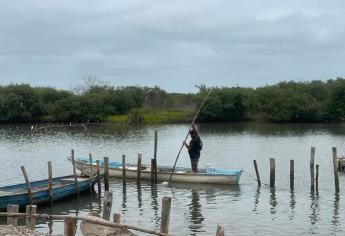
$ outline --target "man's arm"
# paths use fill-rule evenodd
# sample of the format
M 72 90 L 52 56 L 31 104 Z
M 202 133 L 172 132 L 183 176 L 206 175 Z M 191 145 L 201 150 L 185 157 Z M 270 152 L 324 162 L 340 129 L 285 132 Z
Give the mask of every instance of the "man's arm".
M 183 141 L 183 143 L 189 151 L 190 148 L 190 144 L 189 146 L 186 141 Z

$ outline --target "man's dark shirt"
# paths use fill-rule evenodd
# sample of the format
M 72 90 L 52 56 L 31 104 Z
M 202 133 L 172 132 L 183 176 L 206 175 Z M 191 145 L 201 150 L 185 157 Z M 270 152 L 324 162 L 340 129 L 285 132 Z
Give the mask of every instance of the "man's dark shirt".
M 190 156 L 190 159 L 196 159 L 200 157 L 200 153 L 202 146 L 202 142 L 199 136 L 195 136 L 197 137 L 192 138 L 192 140 L 191 140 L 189 145 L 190 147 L 188 151 Z

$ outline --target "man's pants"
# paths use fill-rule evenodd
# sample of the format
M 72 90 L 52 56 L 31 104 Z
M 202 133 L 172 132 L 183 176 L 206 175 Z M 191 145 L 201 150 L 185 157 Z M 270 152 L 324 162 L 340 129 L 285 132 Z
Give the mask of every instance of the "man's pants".
M 191 159 L 191 164 L 192 170 L 194 173 L 198 173 L 198 166 L 199 158 L 195 158 Z

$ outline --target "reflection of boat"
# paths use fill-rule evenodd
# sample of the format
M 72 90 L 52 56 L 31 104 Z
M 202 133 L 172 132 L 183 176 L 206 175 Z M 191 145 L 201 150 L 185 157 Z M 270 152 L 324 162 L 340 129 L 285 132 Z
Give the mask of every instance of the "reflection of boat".
M 240 177 L 243 171 L 239 170 L 213 169 L 211 173 L 204 169 L 199 169 L 199 173 L 192 173 L 189 168 L 177 167 L 172 177 L 172 182 L 204 183 L 209 184 L 215 184 L 236 185 L 239 183 Z M 122 178 L 122 164 L 119 162 L 113 161 L 109 163 L 109 176 L 115 177 Z M 169 181 L 170 175 L 173 168 L 161 166 L 157 168 L 157 177 L 159 181 Z M 90 163 L 88 159 L 79 159 L 75 161 L 75 165 L 82 173 L 87 174 L 90 169 Z M 133 164 L 126 164 L 126 178 L 133 179 L 137 178 L 137 166 Z M 147 165 L 142 165 L 141 172 L 141 179 L 151 179 L 151 167 Z M 103 172 L 103 162 L 100 161 L 100 171 Z M 97 164 L 93 163 L 93 167 Z
M 0 187 L 0 209 L 6 209 L 8 204 L 13 204 L 18 205 L 22 207 L 29 204 L 29 197 L 26 184 L 18 184 L 15 185 Z M 77 194 L 74 176 L 65 176 L 61 177 L 53 178 L 52 193 L 52 200 L 55 201 Z M 30 183 L 32 191 L 32 200 L 33 204 L 38 205 L 44 204 L 49 202 L 48 180 L 46 178 L 45 180 L 35 181 Z M 78 177 L 77 179 L 79 184 L 79 191 L 82 192 L 90 189 L 89 178 L 82 178 Z M 94 185 L 96 181 L 96 177 L 93 177 L 92 181 L 92 185 Z

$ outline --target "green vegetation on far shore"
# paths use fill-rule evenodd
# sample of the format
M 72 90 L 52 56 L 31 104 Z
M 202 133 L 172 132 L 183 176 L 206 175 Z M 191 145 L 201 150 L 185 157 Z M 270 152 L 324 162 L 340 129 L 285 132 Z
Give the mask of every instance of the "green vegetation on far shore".
M 95 80 L 88 80 L 84 88 L 72 91 L 60 90 L 48 87 L 33 87 L 27 84 L 12 84 L 0 87 L 0 122 L 4 123 L 15 122 L 103 122 L 126 123 L 173 123 L 188 122 L 192 119 L 197 108 L 210 88 L 211 93 L 200 113 L 199 120 L 205 122 L 224 122 L 252 120 L 274 122 L 341 122 L 345 120 L 345 79 L 338 78 L 325 81 L 296 82 L 290 81 L 256 88 L 238 87 L 217 87 L 207 88 L 203 86 L 199 86 L 199 92 L 195 94 L 169 93 L 157 87 L 140 87 L 136 86 L 118 87 L 110 86 L 103 82 Z
M 183 123 L 187 122 L 191 120 L 191 116 L 193 116 L 192 112 L 188 111 L 173 111 L 155 110 L 137 109 L 132 110 L 129 115 L 112 115 L 105 118 L 106 123 L 107 122 L 116 123 L 146 123 L 150 124 L 159 123 Z

